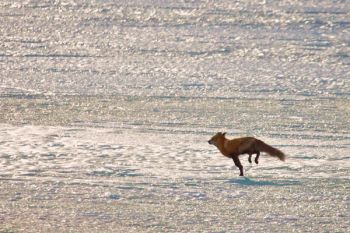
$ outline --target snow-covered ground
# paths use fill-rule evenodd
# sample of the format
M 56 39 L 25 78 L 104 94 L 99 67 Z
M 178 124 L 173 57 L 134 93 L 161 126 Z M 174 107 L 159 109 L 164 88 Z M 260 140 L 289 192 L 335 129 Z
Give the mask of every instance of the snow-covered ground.
M 238 171 L 231 160 L 225 158 L 207 144 L 209 133 L 161 132 L 128 129 L 34 126 L 16 126 L 2 125 L 0 133 L 1 182 L 1 213 L 2 229 L 6 231 L 43 232 L 64 232 L 69 231 L 92 232 L 255 232 L 263 230 L 269 232 L 347 232 L 349 228 L 349 154 L 348 137 L 335 139 L 326 135 L 302 135 L 305 139 L 297 139 L 293 137 L 264 137 L 264 140 L 284 150 L 290 156 L 285 163 L 265 156 L 261 157 L 259 165 L 249 165 L 246 156 L 241 158 L 245 168 L 246 178 L 238 177 Z
M 182 1 L 134 0 L 123 1 L 101 0 L 40 1 L 36 0 L 17 1 L 2 0 L 0 7 L 0 232 L 348 232 L 350 228 L 350 30 L 350 5 L 345 1 L 258 1 Z M 259 165 L 249 165 L 246 155 L 241 157 L 246 177 L 239 177 L 238 169 L 214 147 L 206 142 L 217 131 L 227 131 L 229 138 L 250 135 L 255 136 L 280 149 L 288 155 L 285 163 L 262 154 Z

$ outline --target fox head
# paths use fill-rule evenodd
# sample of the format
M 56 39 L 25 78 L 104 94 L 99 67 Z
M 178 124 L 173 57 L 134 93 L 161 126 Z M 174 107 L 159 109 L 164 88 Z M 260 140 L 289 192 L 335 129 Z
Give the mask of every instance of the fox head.
M 219 132 L 211 138 L 208 142 L 209 144 L 214 145 L 218 147 L 219 141 L 223 139 L 225 139 L 226 132 L 223 133 Z

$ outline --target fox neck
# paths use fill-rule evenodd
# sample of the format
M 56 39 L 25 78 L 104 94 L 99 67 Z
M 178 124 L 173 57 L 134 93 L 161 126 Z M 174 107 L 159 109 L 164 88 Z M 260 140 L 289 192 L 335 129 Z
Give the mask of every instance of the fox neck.
M 216 145 L 219 150 L 223 155 L 227 155 L 227 151 L 225 147 L 225 142 L 229 139 L 224 138 L 220 138 L 217 142 L 217 145 Z

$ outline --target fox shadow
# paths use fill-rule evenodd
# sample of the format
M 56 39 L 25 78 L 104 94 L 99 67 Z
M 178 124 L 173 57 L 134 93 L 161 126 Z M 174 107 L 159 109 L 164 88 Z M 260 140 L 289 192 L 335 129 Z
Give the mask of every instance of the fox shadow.
M 232 184 L 236 184 L 244 186 L 285 186 L 300 185 L 301 183 L 300 181 L 292 180 L 278 180 L 274 181 L 262 180 L 255 180 L 245 177 L 240 177 L 242 178 L 231 179 L 226 182 L 227 183 Z

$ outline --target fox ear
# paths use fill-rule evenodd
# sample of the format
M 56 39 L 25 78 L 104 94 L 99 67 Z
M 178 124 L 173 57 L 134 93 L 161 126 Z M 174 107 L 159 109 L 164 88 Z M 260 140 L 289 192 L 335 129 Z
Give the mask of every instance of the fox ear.
M 222 136 L 225 136 L 226 134 L 226 132 L 222 133 Z

